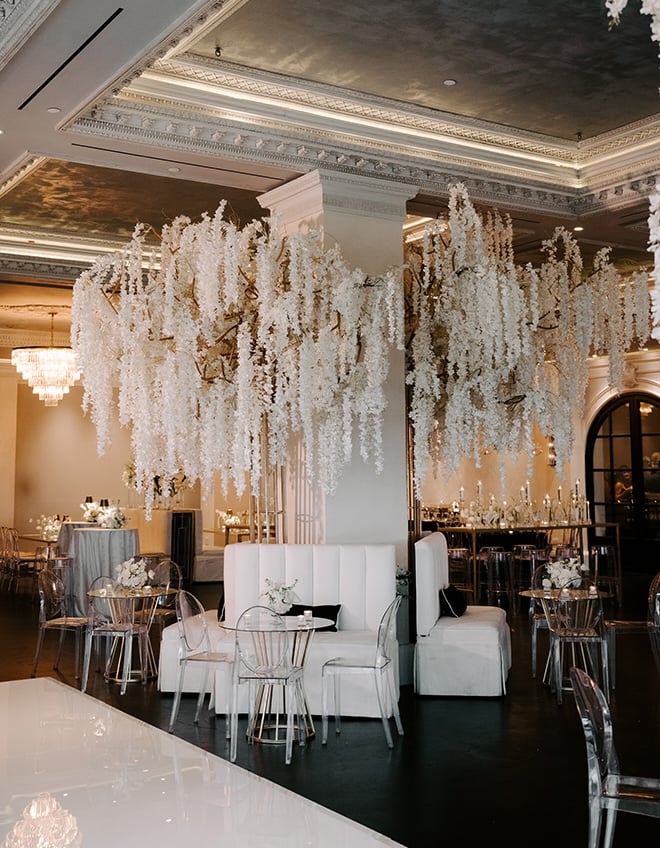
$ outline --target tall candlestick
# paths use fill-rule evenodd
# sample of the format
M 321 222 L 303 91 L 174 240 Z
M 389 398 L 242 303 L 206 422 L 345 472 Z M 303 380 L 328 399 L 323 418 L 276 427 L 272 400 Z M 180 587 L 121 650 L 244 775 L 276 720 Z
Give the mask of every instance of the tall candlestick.
M 560 485 L 557 490 L 557 498 L 560 503 L 562 499 L 562 489 Z
M 477 498 L 478 502 L 481 502 L 482 490 L 482 482 L 479 480 L 477 483 Z
M 579 489 L 580 483 L 579 479 L 577 479 L 575 485 L 575 494 L 577 500 L 579 497 Z
M 459 490 L 459 502 L 462 503 L 463 503 L 464 499 L 464 487 L 461 486 Z
M 530 482 L 531 481 L 527 480 L 525 486 L 526 499 L 526 503 L 529 504 L 531 500 L 530 495 Z

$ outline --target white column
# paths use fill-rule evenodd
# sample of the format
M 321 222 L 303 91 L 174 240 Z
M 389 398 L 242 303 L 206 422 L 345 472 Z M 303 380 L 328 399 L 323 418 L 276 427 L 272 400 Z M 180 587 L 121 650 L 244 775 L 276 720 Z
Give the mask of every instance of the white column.
M 369 274 L 376 275 L 403 263 L 403 242 L 402 227 L 406 213 L 405 203 L 418 192 L 415 186 L 377 179 L 314 171 L 259 197 L 259 201 L 288 232 L 315 228 L 323 230 L 326 247 L 338 243 L 345 261 Z M 313 541 L 332 543 L 362 543 L 383 542 L 394 543 L 397 548 L 397 563 L 407 564 L 407 528 L 405 382 L 403 351 L 393 350 L 390 363 L 383 437 L 385 464 L 383 472 L 378 475 L 372 465 L 363 463 L 355 447 L 353 460 L 344 472 L 336 493 L 324 499 L 310 499 L 324 515 L 305 516 L 307 523 L 317 527 L 319 536 Z

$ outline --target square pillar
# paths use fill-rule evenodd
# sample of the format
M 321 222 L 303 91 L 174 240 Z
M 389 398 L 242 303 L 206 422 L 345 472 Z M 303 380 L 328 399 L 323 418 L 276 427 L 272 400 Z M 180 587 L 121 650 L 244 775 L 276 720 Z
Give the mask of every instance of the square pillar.
M 346 262 L 370 275 L 379 275 L 391 267 L 403 265 L 403 225 L 406 215 L 406 201 L 416 195 L 418 187 L 390 181 L 319 171 L 314 171 L 260 196 L 259 202 L 287 232 L 314 229 L 322 230 L 326 247 L 338 244 Z M 384 470 L 378 475 L 373 466 L 362 461 L 355 448 L 353 460 L 344 470 L 336 492 L 324 499 L 315 494 L 307 502 L 314 503 L 317 514 L 303 517 L 288 515 L 289 541 L 308 541 L 334 543 L 395 543 L 397 550 L 397 563 L 403 566 L 407 564 L 407 473 L 406 450 L 405 375 L 405 352 L 392 349 L 386 395 L 383 436 Z M 315 538 L 297 538 L 294 527 L 302 521 L 317 528 Z

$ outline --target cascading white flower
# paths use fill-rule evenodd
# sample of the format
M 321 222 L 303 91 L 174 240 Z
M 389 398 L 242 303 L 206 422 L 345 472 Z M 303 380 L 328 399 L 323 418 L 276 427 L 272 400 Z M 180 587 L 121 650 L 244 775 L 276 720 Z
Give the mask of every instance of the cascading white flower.
M 325 251 L 321 233 L 313 231 L 286 236 L 270 221 L 255 221 L 241 229 L 225 219 L 223 203 L 213 216 L 205 215 L 196 224 L 181 216 L 164 228 L 158 240 L 145 224 L 136 226 L 131 242 L 119 253 L 99 258 L 76 282 L 73 295 L 72 344 L 83 372 L 83 408 L 92 412 L 101 454 L 108 443 L 116 395 L 120 423 L 130 426 L 137 487 L 144 491 L 147 510 L 153 505 L 152 479 L 184 474 L 191 483 L 199 478 L 208 489 L 217 470 L 224 490 L 231 479 L 240 495 L 249 479 L 252 493 L 257 494 L 265 466 L 285 464 L 292 437 L 301 438 L 310 480 L 332 493 L 352 452 L 353 431 L 357 432 L 361 456 L 382 469 L 382 430 L 390 344 L 403 348 L 400 269 L 375 279 L 346 266 L 337 247 Z
M 539 268 L 514 266 L 511 222 L 492 212 L 484 224 L 470 203 L 464 185 L 451 186 L 448 222 L 435 222 L 425 231 L 421 244 L 410 249 L 407 259 L 406 297 L 409 415 L 413 430 L 414 484 L 419 497 L 430 461 L 447 476 L 455 469 L 460 456 L 473 456 L 477 466 L 486 447 L 499 452 L 503 492 L 505 489 L 505 456 L 519 454 L 524 445 L 528 445 L 530 467 L 533 458 L 531 434 L 535 423 L 548 438 L 552 434 L 559 459 L 568 458 L 574 443 L 574 413 L 584 405 L 588 377 L 587 358 L 591 352 L 609 354 L 610 383 L 620 388 L 623 375 L 624 354 L 635 338 L 643 343 L 650 334 L 648 275 L 641 271 L 624 281 L 609 260 L 609 250 L 598 253 L 592 270 L 586 277 L 577 241 L 562 227 L 543 246 L 546 258 Z

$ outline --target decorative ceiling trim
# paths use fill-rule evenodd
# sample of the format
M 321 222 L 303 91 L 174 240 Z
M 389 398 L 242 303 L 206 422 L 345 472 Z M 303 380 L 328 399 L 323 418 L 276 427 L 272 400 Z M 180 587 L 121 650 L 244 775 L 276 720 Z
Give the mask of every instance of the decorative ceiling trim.
M 50 329 L 41 331 L 37 329 L 32 330 L 16 329 L 16 330 L 5 328 L 0 332 L 0 348 L 31 347 L 49 346 L 51 339 Z M 52 337 L 55 346 L 69 346 L 71 343 L 70 333 L 54 332 Z
M 0 185 L 0 197 L 18 185 L 23 180 L 31 175 L 47 158 L 29 153 L 18 162 L 13 170 L 4 180 Z
M 54 281 L 74 282 L 85 268 L 89 267 L 93 260 L 87 258 L 81 259 L 79 263 L 60 261 L 53 259 L 35 257 L 30 249 L 31 245 L 25 245 L 25 255 L 19 256 L 5 253 L 2 237 L 2 233 L 0 230 L 0 277 L 10 277 L 14 280 L 32 280 L 36 279 Z M 105 249 L 99 249 L 96 255 L 110 251 L 106 245 Z M 62 238 L 62 246 L 67 241 Z
M 18 51 L 24 43 L 43 23 L 60 2 L 60 0 L 0 0 L 0 68 L 4 67 Z

